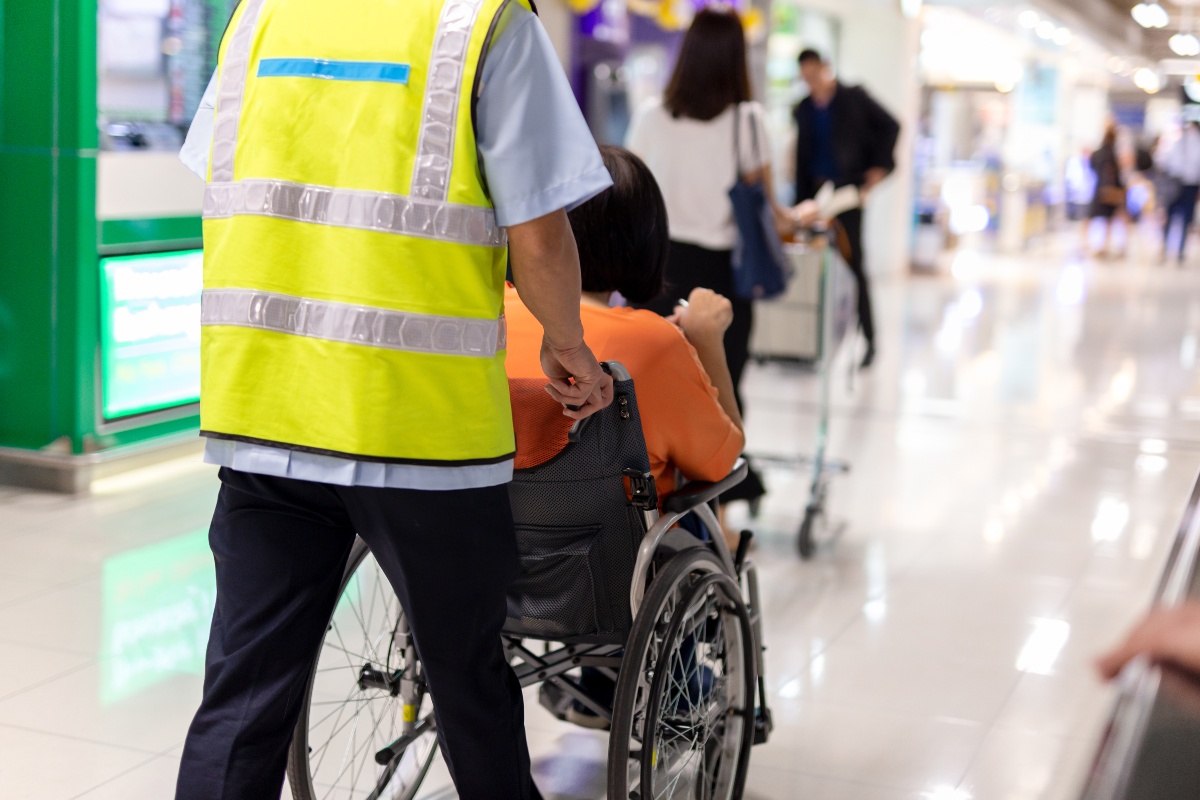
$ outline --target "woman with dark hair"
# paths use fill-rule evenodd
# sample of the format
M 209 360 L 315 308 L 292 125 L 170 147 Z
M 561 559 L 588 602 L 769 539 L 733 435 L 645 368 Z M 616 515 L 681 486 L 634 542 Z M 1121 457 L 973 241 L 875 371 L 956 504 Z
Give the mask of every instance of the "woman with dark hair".
M 624 149 L 606 146 L 600 151 L 615 185 L 568 214 L 579 250 L 582 277 L 581 316 L 587 341 L 601 360 L 619 360 L 632 374 L 653 474 L 661 497 L 675 488 L 677 468 L 687 479 L 713 481 L 726 477 L 744 446 L 742 425 L 725 356 L 723 336 L 734 314 L 729 301 L 708 289 L 696 288 L 690 293 L 688 306 L 677 308 L 671 321 L 649 311 L 612 306 L 614 292 L 633 302 L 645 302 L 661 294 L 669 249 L 667 213 L 660 190 L 645 163 Z M 507 371 L 510 379 L 544 379 L 539 358 L 543 330 L 513 290 L 508 291 L 505 312 L 508 330 Z M 525 431 L 529 416 L 517 413 L 518 467 L 530 465 L 526 450 L 546 452 L 542 447 L 525 448 L 525 444 L 538 439 L 539 431 Z
M 662 188 L 670 220 L 670 251 L 666 273 L 666 292 L 643 306 L 664 315 L 672 313 L 676 299 L 701 286 L 731 299 L 734 319 L 725 334 L 724 344 L 738 407 L 743 408 L 739 385 L 748 358 L 753 309 L 751 301 L 737 297 L 733 287 L 732 256 L 738 234 L 728 193 L 740 175 L 750 182 L 765 182 L 771 199 L 770 148 L 761 104 L 752 101 L 743 27 L 735 10 L 710 7 L 698 13 L 683 42 L 675 69 L 663 97 L 641 107 L 634 116 L 627 142 L 629 149 L 644 159 Z M 762 493 L 761 482 L 752 477 L 726 499 L 754 499 Z M 792 226 L 788 212 L 771 201 L 782 231 Z
M 1126 190 L 1116 149 L 1117 133 L 1116 126 L 1110 123 L 1106 128 L 1102 142 L 1090 159 L 1090 165 L 1096 177 L 1096 185 L 1089 216 L 1092 221 L 1102 219 L 1105 230 L 1103 244 L 1097 251 L 1100 256 L 1109 256 L 1109 245 L 1112 238 L 1114 220 L 1125 216 Z

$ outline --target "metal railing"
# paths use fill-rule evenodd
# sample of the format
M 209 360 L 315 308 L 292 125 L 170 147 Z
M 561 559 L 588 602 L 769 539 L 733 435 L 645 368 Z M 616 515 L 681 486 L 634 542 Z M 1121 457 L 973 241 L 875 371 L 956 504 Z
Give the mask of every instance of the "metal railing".
M 1141 660 L 1130 665 L 1122 677 L 1122 690 L 1080 800 L 1195 800 L 1200 797 L 1200 679 Z M 1156 604 L 1173 605 L 1189 600 L 1200 600 L 1200 479 L 1196 480 L 1156 594 Z

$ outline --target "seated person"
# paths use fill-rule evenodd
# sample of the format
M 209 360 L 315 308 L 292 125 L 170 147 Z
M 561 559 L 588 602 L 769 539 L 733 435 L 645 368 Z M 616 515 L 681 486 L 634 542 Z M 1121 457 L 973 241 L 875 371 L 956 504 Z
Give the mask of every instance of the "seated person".
M 569 217 L 579 250 L 582 276 L 581 316 L 587 342 L 600 360 L 621 361 L 633 378 L 651 466 L 660 497 L 676 489 L 675 469 L 691 480 L 716 481 L 727 476 L 743 448 L 744 436 L 723 345 L 723 334 L 733 319 L 730 301 L 706 289 L 696 289 L 670 320 L 649 311 L 610 306 L 615 291 L 630 302 L 646 302 L 662 293 L 669 242 L 666 209 L 659 187 L 645 163 L 624 149 L 602 146 L 601 152 L 615 185 L 570 213 Z M 511 381 L 545 380 L 540 361 L 542 327 L 510 287 L 505 299 L 508 334 L 507 371 Z M 518 468 L 536 465 L 525 454 L 545 450 L 536 446 L 538 439 L 563 433 L 525 429 L 540 418 L 535 415 L 517 414 Z
M 582 284 L 581 317 L 588 344 L 599 359 L 619 361 L 632 375 L 652 472 L 661 498 L 676 488 L 676 469 L 690 480 L 717 481 L 727 477 L 744 446 L 744 435 L 722 339 L 733 318 L 731 302 L 708 289 L 696 288 L 668 320 L 651 311 L 611 306 L 616 291 L 628 302 L 646 302 L 662 293 L 669 244 L 666 208 L 659 187 L 645 163 L 624 149 L 605 146 L 600 150 L 615 185 L 568 214 L 580 254 Z M 517 439 L 517 468 L 532 467 L 547 460 L 566 445 L 566 431 L 572 423 L 544 392 L 545 378 L 540 361 L 543 329 L 510 286 L 505 300 L 508 335 L 507 369 L 513 393 Z M 584 668 L 578 681 L 590 695 L 611 703 L 614 682 L 596 669 Z M 567 721 L 589 728 L 606 728 L 607 722 L 576 701 L 565 711 Z M 685 680 L 705 682 L 698 673 Z

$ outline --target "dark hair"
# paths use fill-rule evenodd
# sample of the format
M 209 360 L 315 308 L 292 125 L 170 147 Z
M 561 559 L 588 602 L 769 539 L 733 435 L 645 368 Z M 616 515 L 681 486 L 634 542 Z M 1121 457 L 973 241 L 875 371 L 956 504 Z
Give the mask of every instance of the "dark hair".
M 798 57 L 799 64 L 803 65 L 810 62 L 815 61 L 819 63 L 825 63 L 822 55 L 815 49 L 808 48 L 803 50 Z
M 684 117 L 707 121 L 715 118 L 728 107 L 751 99 L 744 29 L 735 10 L 709 7 L 698 13 L 684 38 L 673 74 L 664 94 L 664 106 L 675 118 Z
M 1100 146 L 1103 148 L 1110 148 L 1115 146 L 1117 135 L 1117 129 L 1116 125 L 1110 122 L 1106 126 L 1102 141 Z
M 579 250 L 583 290 L 589 292 L 618 292 L 630 302 L 645 303 L 662 293 L 669 246 L 668 218 L 663 196 L 653 175 L 643 161 L 625 149 L 606 145 L 600 148 L 604 163 L 613 180 L 613 186 L 570 212 L 569 218 Z

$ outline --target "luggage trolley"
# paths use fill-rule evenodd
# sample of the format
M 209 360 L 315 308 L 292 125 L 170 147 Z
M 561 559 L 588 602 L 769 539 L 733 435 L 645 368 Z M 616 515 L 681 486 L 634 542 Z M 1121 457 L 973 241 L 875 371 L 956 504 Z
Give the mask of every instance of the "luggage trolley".
M 788 292 L 781 299 L 761 303 L 756 310 L 756 330 L 751 351 L 757 360 L 796 364 L 816 373 L 819 380 L 817 433 L 813 456 L 795 459 L 756 455 L 751 457 L 753 461 L 778 464 L 795 468 L 811 466 L 812 474 L 808 498 L 798 533 L 798 549 L 802 558 L 809 559 L 815 552 L 817 523 L 823 516 L 831 477 L 850 471 L 848 463 L 828 459 L 829 424 L 834 361 L 842 344 L 854 330 L 857 322 L 853 285 L 844 273 L 846 269 L 831 241 L 839 229 L 814 227 L 805 230 L 801 240 L 785 247 L 794 269 Z M 850 380 L 855 372 L 851 363 Z
M 540 703 L 561 719 L 584 708 L 609 729 L 608 800 L 736 800 L 742 796 L 752 746 L 766 741 L 772 727 L 763 674 L 763 638 L 756 569 L 747 557 L 748 536 L 732 554 L 716 522 L 715 498 L 746 477 L 744 460 L 720 483 L 689 483 L 658 502 L 630 377 L 618 363 L 608 363 L 614 382 L 614 403 L 573 428 L 560 451 L 540 466 L 518 470 L 510 489 L 522 571 L 510 591 L 502 646 L 522 686 L 540 685 Z M 439 748 L 436 721 L 412 632 L 396 595 L 362 540 L 355 542 L 343 577 L 341 598 L 317 654 L 289 755 L 288 776 L 295 800 L 413 800 Z M 545 396 L 540 381 L 513 382 L 514 410 Z M 717 535 L 697 536 L 676 524 L 691 515 Z

